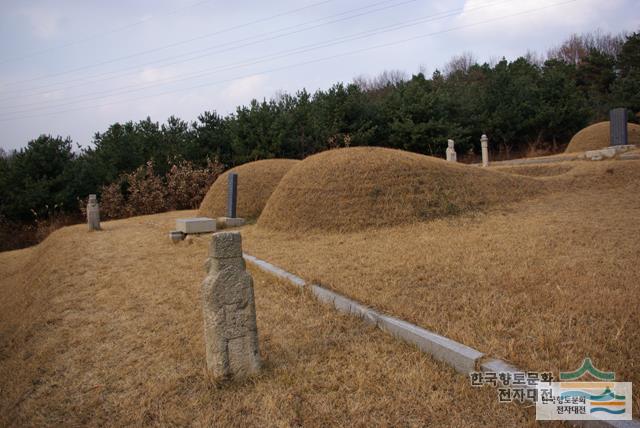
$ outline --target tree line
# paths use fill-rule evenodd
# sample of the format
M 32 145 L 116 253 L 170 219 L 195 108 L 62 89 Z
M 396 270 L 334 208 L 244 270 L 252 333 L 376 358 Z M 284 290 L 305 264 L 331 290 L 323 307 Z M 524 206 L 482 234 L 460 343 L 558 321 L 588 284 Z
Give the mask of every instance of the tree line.
M 173 116 L 162 124 L 149 119 L 112 124 L 103 132 L 96 132 L 89 147 L 74 149 L 72 139 L 43 135 L 29 142 L 25 148 L 7 153 L 0 150 L 0 221 L 31 222 L 36 217 L 49 215 L 53 209 L 63 212 L 78 212 L 79 199 L 108 188 L 113 193 L 115 183 L 119 183 L 123 198 L 127 198 L 126 176 L 151 163 L 153 174 L 165 178 L 176 165 L 187 162 L 190 168 L 211 168 L 211 162 L 229 167 L 260 159 L 279 157 L 300 159 L 326 149 L 351 146 L 385 146 L 436 156 L 443 156 L 449 138 L 455 139 L 459 157 L 472 156 L 480 151 L 479 136 L 484 133 L 490 137 L 492 151 L 505 154 L 535 150 L 558 151 L 579 130 L 591 122 L 605 120 L 611 107 L 626 107 L 632 112 L 640 112 L 640 32 L 614 36 L 597 33 L 573 36 L 549 52 L 544 60 L 532 52 L 510 62 L 506 59 L 480 64 L 469 53 L 453 58 L 441 71 L 436 70 L 430 77 L 421 72 L 409 77 L 401 72 L 386 72 L 374 79 L 360 77 L 349 83 L 338 83 L 327 89 L 310 93 L 304 89 L 294 94 L 283 93 L 269 100 L 254 100 L 225 117 L 209 110 L 190 123 Z

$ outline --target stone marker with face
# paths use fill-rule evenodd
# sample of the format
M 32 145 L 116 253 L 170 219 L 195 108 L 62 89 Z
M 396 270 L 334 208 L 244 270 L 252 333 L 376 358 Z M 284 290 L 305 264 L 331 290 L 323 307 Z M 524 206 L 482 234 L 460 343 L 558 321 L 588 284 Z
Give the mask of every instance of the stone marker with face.
M 97 196 L 94 194 L 90 194 L 89 197 L 86 211 L 87 217 L 87 223 L 90 230 L 100 230 L 100 224 L 99 205 L 97 201 Z
M 210 254 L 206 264 L 207 276 L 202 285 L 202 297 L 207 367 L 211 376 L 217 379 L 246 377 L 257 372 L 261 365 L 259 352 L 252 276 L 246 271 L 245 263 L 242 255 L 241 236 L 239 232 L 221 232 L 213 235 L 210 247 Z

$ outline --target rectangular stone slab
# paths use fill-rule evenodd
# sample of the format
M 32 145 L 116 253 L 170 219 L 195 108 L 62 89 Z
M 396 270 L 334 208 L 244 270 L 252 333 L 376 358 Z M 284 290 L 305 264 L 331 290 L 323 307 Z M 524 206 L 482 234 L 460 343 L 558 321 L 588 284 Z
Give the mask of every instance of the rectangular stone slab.
M 217 226 L 222 229 L 227 228 L 240 227 L 244 225 L 246 223 L 244 218 L 237 217 L 233 218 L 229 217 L 217 217 L 216 222 Z
M 197 217 L 193 218 L 177 219 L 176 222 L 176 230 L 180 231 L 186 234 L 208 233 L 216 231 L 216 221 L 213 219 L 205 217 Z
M 451 365 L 456 371 L 465 374 L 475 371 L 476 363 L 484 354 L 472 348 L 414 325 L 390 316 L 380 315 L 378 318 L 378 325 L 382 330 L 386 331 L 396 337 L 416 346 L 424 352 L 429 354 L 438 360 Z

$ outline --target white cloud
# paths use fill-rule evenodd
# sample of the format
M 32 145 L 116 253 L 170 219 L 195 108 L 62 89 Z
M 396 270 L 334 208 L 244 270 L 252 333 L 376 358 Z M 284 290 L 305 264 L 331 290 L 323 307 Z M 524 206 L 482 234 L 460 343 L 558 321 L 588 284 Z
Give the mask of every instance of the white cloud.
M 598 0 L 520 0 L 516 1 L 500 0 L 466 0 L 463 13 L 457 16 L 452 26 L 463 28 L 450 34 L 449 46 L 459 53 L 470 49 L 482 61 L 504 56 L 511 59 L 524 54 L 530 49 L 543 54 L 550 48 L 560 43 L 573 33 L 589 32 L 600 29 L 606 32 L 616 33 L 628 27 L 629 18 L 620 18 L 620 11 L 625 8 L 625 0 L 609 0 L 605 2 Z
M 464 12 L 458 17 L 456 26 L 465 25 L 472 25 L 479 22 L 495 20 L 491 23 L 471 27 L 464 31 L 468 33 L 486 34 L 496 30 L 501 32 L 502 37 L 523 34 L 530 34 L 534 31 L 545 31 L 567 29 L 582 27 L 589 23 L 597 27 L 603 15 L 619 7 L 623 0 L 609 0 L 605 2 L 598 0 L 577 0 L 573 1 L 553 0 L 530 0 L 508 1 L 466 0 L 464 7 Z
M 222 95 L 232 101 L 242 102 L 251 97 L 257 97 L 265 92 L 264 89 L 264 85 L 267 79 L 266 76 L 259 74 L 236 80 L 231 83 L 222 91 Z
M 60 33 L 61 27 L 61 17 L 58 13 L 42 7 L 34 7 L 24 8 L 19 11 L 18 14 L 27 20 L 34 35 L 42 39 L 49 39 L 54 37 Z
M 173 78 L 177 76 L 177 72 L 175 70 L 166 68 L 146 68 L 137 75 L 139 82 L 144 83 L 153 83 L 159 81 L 164 81 Z

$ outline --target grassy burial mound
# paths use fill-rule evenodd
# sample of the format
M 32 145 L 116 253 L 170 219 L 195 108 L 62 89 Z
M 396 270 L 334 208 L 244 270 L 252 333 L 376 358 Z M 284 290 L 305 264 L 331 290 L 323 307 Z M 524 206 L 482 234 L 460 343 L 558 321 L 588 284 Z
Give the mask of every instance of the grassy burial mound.
M 259 217 L 267 201 L 282 178 L 298 161 L 290 159 L 268 159 L 247 163 L 229 170 L 217 178 L 200 205 L 199 215 L 213 218 L 227 215 L 227 191 L 228 173 L 233 172 L 238 173 L 238 187 L 237 216 L 253 220 Z
M 472 166 L 449 163 L 443 160 L 404 151 L 370 147 L 358 147 L 327 151 L 307 158 L 293 168 L 282 180 L 267 203 L 258 223 L 260 227 L 276 230 L 292 230 L 299 231 L 322 230 L 356 231 L 371 227 L 388 226 L 427 220 L 456 214 L 502 202 L 509 202 L 537 192 L 541 185 L 534 179 L 486 170 Z
M 589 126 L 576 133 L 565 150 L 566 153 L 570 153 L 601 149 L 610 146 L 610 121 L 604 121 Z M 628 144 L 640 144 L 640 125 L 628 123 Z

